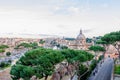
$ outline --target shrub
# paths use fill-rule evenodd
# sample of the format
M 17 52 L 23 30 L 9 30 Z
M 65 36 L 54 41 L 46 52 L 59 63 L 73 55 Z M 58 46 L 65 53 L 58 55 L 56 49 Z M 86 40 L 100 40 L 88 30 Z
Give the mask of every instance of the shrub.
M 7 62 L 1 62 L 0 64 L 0 68 L 4 68 L 9 66 L 11 64 Z
M 98 61 L 96 60 L 92 60 L 90 67 L 90 70 L 94 70 L 94 69 L 96 66 Z
M 4 49 L 0 49 L 0 53 L 2 53 L 6 51 Z
M 120 74 L 120 65 L 116 65 L 115 68 L 115 74 Z
M 10 48 L 9 47 L 8 45 L 0 45 L 0 49 Z
M 6 55 L 9 56 L 11 55 L 11 52 L 6 52 Z

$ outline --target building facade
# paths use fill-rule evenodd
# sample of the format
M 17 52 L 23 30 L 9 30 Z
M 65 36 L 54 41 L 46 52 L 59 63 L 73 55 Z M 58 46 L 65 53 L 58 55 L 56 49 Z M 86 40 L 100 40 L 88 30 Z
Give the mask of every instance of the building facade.
M 87 50 L 89 47 L 90 45 L 91 47 L 92 43 L 86 43 L 86 39 L 84 34 L 83 33 L 81 29 L 78 35 L 75 40 L 65 40 L 65 38 L 61 39 L 58 39 L 57 42 L 61 45 L 66 46 L 71 49 L 83 50 Z

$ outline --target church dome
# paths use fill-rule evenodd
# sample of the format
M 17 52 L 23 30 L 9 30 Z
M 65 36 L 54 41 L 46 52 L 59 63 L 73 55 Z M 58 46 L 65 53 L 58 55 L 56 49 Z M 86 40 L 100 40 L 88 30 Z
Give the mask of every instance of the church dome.
M 85 36 L 83 34 L 81 29 L 80 32 L 78 36 L 77 35 L 77 40 L 85 40 Z

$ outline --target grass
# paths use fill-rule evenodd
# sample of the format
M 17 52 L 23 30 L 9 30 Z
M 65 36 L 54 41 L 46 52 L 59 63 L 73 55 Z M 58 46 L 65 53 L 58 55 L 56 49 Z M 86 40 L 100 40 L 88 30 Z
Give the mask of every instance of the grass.
M 120 65 L 115 65 L 114 72 L 116 74 L 120 75 Z

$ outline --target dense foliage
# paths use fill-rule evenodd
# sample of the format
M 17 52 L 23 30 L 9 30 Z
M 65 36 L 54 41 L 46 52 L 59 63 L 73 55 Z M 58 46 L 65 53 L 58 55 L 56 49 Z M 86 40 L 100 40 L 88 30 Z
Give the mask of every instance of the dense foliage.
M 10 47 L 7 45 L 0 45 L 0 49 L 5 49 Z
M 22 43 L 16 46 L 16 48 L 18 48 L 22 46 L 25 48 L 37 48 L 38 46 L 39 45 L 35 42 L 31 43 Z
M 32 46 L 28 43 L 22 43 L 18 45 L 18 47 L 22 46 L 26 48 L 29 47 L 30 47 Z
M 112 45 L 116 48 L 119 53 L 119 60 L 120 58 L 120 31 L 115 31 L 117 32 L 112 32 L 104 35 L 101 39 L 103 41 L 107 43 L 107 44 L 111 44 Z
M 68 47 L 66 46 L 60 46 L 60 49 L 68 49 Z
M 105 51 L 105 48 L 100 46 L 92 46 L 88 49 L 95 51 L 95 52 L 100 51 Z
M 90 67 L 91 72 L 92 71 L 92 69 L 93 71 L 96 66 L 98 62 L 97 60 L 92 60 Z
M 0 53 L 6 52 L 5 51 L 5 49 L 10 47 L 6 45 L 0 45 Z
M 0 69 L 2 69 L 6 67 L 10 66 L 11 62 L 1 62 L 0 65 Z
M 86 38 L 86 42 L 88 43 L 92 43 L 92 39 L 90 38 Z
M 0 49 L 0 53 L 5 52 L 5 50 L 4 49 Z
M 105 41 L 110 44 L 116 42 L 116 41 L 120 41 L 120 31 L 116 31 L 118 32 L 112 32 L 104 35 L 101 39 L 104 41 Z
M 12 66 L 12 68 L 10 72 L 11 76 L 12 74 L 12 79 L 15 80 L 19 79 L 21 78 L 25 80 L 29 80 L 31 77 L 35 75 L 37 78 L 41 78 L 45 77 L 45 80 L 47 80 L 47 78 L 50 74 L 51 76 L 54 71 L 55 65 L 63 61 L 63 60 L 67 60 L 69 62 L 77 62 L 75 61 L 83 62 L 89 60 L 93 58 L 93 55 L 92 55 L 85 51 L 73 50 L 67 49 L 61 50 L 57 51 L 59 50 L 46 49 L 42 48 L 37 48 L 39 49 L 36 49 L 26 52 L 24 56 L 21 57 L 19 61 L 17 61 L 16 65 Z
M 77 61 L 83 62 L 89 60 L 93 58 L 93 57 L 94 56 L 89 53 L 85 51 L 77 50 L 76 50 L 65 49 L 60 52 L 65 56 L 66 60 L 70 63 Z
M 100 39 L 100 40 L 97 41 L 96 44 L 104 44 L 102 45 L 107 44 L 109 44 L 107 42 Z
M 114 69 L 114 73 L 117 74 L 119 74 L 120 76 L 120 65 L 116 65 Z
M 6 55 L 9 56 L 11 55 L 11 52 L 6 52 Z
M 42 39 L 40 39 L 39 43 L 42 44 L 44 44 L 46 42 Z
M 96 58 L 97 56 L 97 52 L 102 52 L 100 51 L 104 52 L 105 50 L 105 48 L 100 46 L 93 46 L 89 47 L 89 50 L 91 50 L 95 52 L 95 59 L 98 59 Z
M 81 64 L 78 66 L 79 67 L 78 73 L 77 74 L 79 78 L 79 80 L 86 80 L 88 77 L 89 76 L 89 71 L 88 71 L 88 68 L 86 66 Z M 84 74 L 83 76 L 80 75 Z M 85 74 L 84 73 L 85 73 Z

